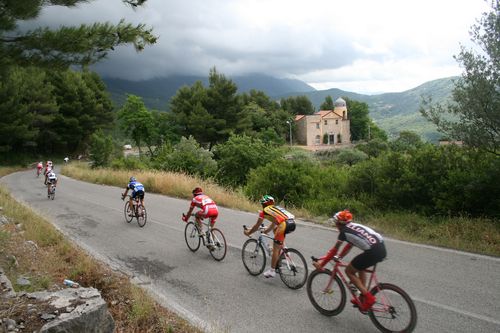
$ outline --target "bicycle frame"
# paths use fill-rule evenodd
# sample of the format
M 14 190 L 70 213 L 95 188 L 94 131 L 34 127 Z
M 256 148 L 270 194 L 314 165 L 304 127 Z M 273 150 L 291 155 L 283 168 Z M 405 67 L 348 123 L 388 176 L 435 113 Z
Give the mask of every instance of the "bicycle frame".
M 376 275 L 376 264 L 371 268 L 365 269 L 364 272 L 369 274 L 370 276 L 365 287 L 369 292 L 375 289 L 379 289 L 378 298 L 376 303 L 372 307 L 369 311 L 376 312 L 387 312 L 391 306 L 383 292 L 380 292 L 379 286 L 379 282 Z M 328 283 L 324 291 L 327 292 L 330 288 L 334 280 L 335 275 L 339 276 L 347 290 L 351 293 L 352 297 L 360 303 L 362 303 L 359 296 L 349 287 L 350 283 L 340 268 L 346 268 L 349 264 L 340 260 L 334 263 L 331 271 L 331 275 Z M 317 261 L 325 259 L 322 257 Z
M 268 246 L 268 244 L 266 240 L 265 241 L 266 238 L 270 240 L 274 243 L 274 237 L 272 237 L 263 232 L 263 230 L 268 229 L 264 227 L 261 227 L 257 230 L 259 231 L 258 244 L 262 244 L 264 249 L 266 253 L 269 257 L 273 257 L 272 256 L 273 247 Z M 279 257 L 283 254 L 286 261 L 287 268 L 290 269 L 291 265 L 295 265 L 295 264 L 289 256 L 287 252 L 288 252 L 288 248 L 286 247 L 284 243 L 283 243 L 280 249 L 278 256 Z

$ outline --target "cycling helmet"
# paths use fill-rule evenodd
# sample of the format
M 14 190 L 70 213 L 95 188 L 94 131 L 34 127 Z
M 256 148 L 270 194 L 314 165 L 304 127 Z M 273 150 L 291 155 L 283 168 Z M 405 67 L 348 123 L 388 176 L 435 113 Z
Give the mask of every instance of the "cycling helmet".
M 194 188 L 192 192 L 193 196 L 195 196 L 203 193 L 203 192 L 202 188 L 198 187 L 197 187 L 195 188 Z
M 336 223 L 345 224 L 352 222 L 353 217 L 352 213 L 348 210 L 344 210 L 336 213 L 333 217 L 333 219 Z
M 260 203 L 263 204 L 261 205 L 265 207 L 269 205 L 274 205 L 275 203 L 275 201 L 273 197 L 269 195 L 265 195 L 261 198 Z
M 132 176 L 133 177 L 130 177 L 129 181 L 131 182 L 135 182 L 136 180 L 136 178 Z

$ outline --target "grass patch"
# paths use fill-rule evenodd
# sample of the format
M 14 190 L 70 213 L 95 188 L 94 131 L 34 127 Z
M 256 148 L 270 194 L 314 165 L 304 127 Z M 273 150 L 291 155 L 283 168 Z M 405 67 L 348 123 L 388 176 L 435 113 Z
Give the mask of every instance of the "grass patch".
M 145 185 L 147 192 L 157 193 L 180 198 L 192 199 L 192 189 L 199 186 L 203 188 L 204 192 L 209 193 L 211 198 L 221 206 L 247 211 L 254 212 L 260 209 L 260 205 L 248 200 L 242 192 L 236 192 L 228 188 L 225 188 L 213 182 L 190 176 L 181 173 L 165 172 L 151 170 L 149 171 L 134 171 L 114 170 L 102 168 L 92 169 L 85 164 L 81 163 L 72 163 L 62 167 L 61 173 L 67 176 L 77 179 L 93 183 L 117 186 L 125 188 L 128 183 L 131 176 L 136 177 L 139 181 Z
M 63 288 L 63 279 L 69 278 L 77 282 L 84 287 L 93 287 L 99 290 L 104 298 L 115 321 L 116 332 L 203 332 L 175 314 L 162 307 L 151 298 L 147 292 L 138 287 L 131 284 L 127 276 L 110 270 L 106 265 L 95 260 L 69 241 L 47 221 L 13 199 L 5 188 L 0 186 L 0 200 L 2 207 L 0 214 L 6 217 L 10 222 L 0 227 L 0 264 L 16 290 L 32 291 Z M 31 285 L 22 287 L 15 283 L 20 276 L 30 279 Z M 14 305 L 0 306 L 0 318 L 4 318 Z M 29 315 L 24 311 L 19 310 L 20 315 Z
M 389 213 L 369 217 L 363 222 L 381 231 L 385 235 L 395 238 L 408 241 L 460 250 L 477 253 L 496 256 L 500 256 L 500 223 L 493 219 L 460 217 L 456 218 L 438 217 L 427 218 L 416 214 L 404 213 Z
M 376 213 L 371 216 L 366 216 L 363 221 L 358 221 L 376 229 L 384 235 L 402 240 L 489 255 L 500 256 L 500 222 L 494 219 L 461 217 L 457 218 L 436 217 L 430 218 L 414 214 L 397 212 L 399 213 Z M 63 167 L 62 172 L 68 176 L 93 183 L 121 186 L 125 187 L 130 176 L 133 175 L 145 184 L 147 191 L 183 198 L 190 199 L 192 187 L 201 186 L 219 205 L 244 211 L 254 212 L 260 209 L 260 205 L 249 200 L 240 192 L 235 192 L 230 189 L 222 187 L 212 182 L 206 181 L 183 174 L 169 172 L 149 171 L 120 171 L 108 169 L 91 169 L 86 164 L 74 163 Z M 326 221 L 327 217 L 315 217 L 305 209 L 299 209 L 293 208 L 293 214 L 316 223 L 330 226 Z

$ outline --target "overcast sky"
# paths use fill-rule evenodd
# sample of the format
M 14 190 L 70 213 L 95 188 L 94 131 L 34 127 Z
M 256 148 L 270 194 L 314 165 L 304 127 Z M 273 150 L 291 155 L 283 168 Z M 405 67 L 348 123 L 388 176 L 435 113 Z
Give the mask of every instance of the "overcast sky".
M 72 9 L 55 6 L 45 9 L 38 19 L 44 25 L 56 26 L 105 21 L 116 23 L 122 18 L 134 23 L 144 23 L 159 36 L 159 42 L 139 54 L 130 46 L 120 48 L 109 54 L 108 59 L 94 67 L 101 75 L 136 80 L 179 74 L 193 74 L 207 77 L 211 67 L 215 66 L 219 72 L 229 77 L 249 73 L 261 73 L 274 76 L 299 79 L 320 90 L 334 88 L 363 93 L 397 92 L 410 89 L 430 80 L 462 74 L 462 70 L 452 56 L 459 53 L 460 44 L 471 47 L 469 32 L 472 25 L 490 8 L 485 0 L 307 0 L 148 0 L 145 6 L 134 11 L 119 0 L 95 0 Z

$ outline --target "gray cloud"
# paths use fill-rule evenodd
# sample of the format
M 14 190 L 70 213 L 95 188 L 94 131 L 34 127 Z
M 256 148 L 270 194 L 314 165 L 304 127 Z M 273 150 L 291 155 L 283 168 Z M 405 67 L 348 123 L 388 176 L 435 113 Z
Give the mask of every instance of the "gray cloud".
M 427 3 L 415 4 L 408 10 L 397 1 L 386 0 L 357 2 L 349 5 L 332 1 L 314 0 L 306 1 L 292 0 L 189 0 L 183 1 L 163 0 L 149 0 L 144 8 L 133 10 L 118 0 L 95 0 L 72 9 L 54 6 L 45 9 L 36 21 L 23 23 L 22 28 L 43 25 L 54 27 L 106 21 L 117 23 L 122 18 L 133 23 L 143 23 L 153 28 L 160 41 L 139 54 L 131 47 L 121 47 L 110 53 L 107 59 L 94 67 L 101 75 L 137 80 L 175 74 L 208 75 L 209 68 L 216 66 L 219 71 L 227 75 L 238 75 L 248 73 L 264 73 L 280 77 L 293 77 L 312 83 L 336 85 L 346 80 L 346 74 L 350 69 L 353 83 L 361 76 L 366 80 L 395 80 L 398 75 L 411 75 L 399 71 L 406 63 L 410 66 L 427 66 L 429 70 L 434 66 L 453 66 L 453 45 L 458 49 L 457 24 L 444 24 L 429 15 L 420 21 L 414 19 L 417 10 L 422 9 L 425 13 Z M 457 15 L 466 34 L 470 24 L 464 17 L 477 18 L 481 12 L 478 8 L 475 13 Z M 445 71 L 433 70 L 434 75 L 442 75 Z M 441 31 L 449 25 L 451 33 Z M 399 10 L 398 16 L 394 16 L 394 10 Z M 422 64 L 422 58 L 428 59 Z

